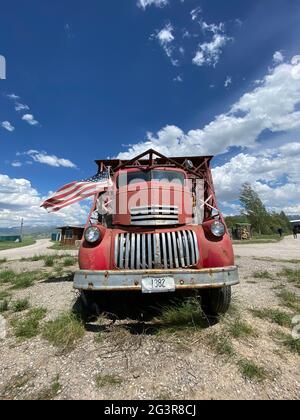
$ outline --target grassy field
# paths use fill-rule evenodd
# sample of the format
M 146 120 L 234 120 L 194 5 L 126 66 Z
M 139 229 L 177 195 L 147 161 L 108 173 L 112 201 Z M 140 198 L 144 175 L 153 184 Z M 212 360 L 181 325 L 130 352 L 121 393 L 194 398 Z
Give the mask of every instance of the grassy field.
M 36 240 L 30 237 L 25 237 L 27 238 L 23 238 L 23 241 L 19 243 L 15 242 L 0 242 L 0 251 L 3 250 L 15 248 L 23 247 L 35 244 L 36 242 Z
M 49 249 L 56 250 L 60 250 L 65 251 L 70 250 L 74 250 L 78 249 L 78 247 L 70 245 L 66 245 L 64 246 L 59 242 L 52 242 L 53 245 L 50 246 Z
M 251 244 L 270 243 L 274 243 L 278 242 L 284 238 L 279 238 L 281 237 L 277 234 L 272 234 L 274 235 L 259 235 L 255 236 L 250 240 L 233 240 L 233 243 L 236 244 Z

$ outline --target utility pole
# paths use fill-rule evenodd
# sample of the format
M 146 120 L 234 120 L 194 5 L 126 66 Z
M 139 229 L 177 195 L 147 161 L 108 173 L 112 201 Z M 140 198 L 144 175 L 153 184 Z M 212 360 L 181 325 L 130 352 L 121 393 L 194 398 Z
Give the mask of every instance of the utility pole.
M 20 240 L 22 243 L 23 237 L 22 239 L 23 233 L 23 228 L 24 222 L 22 217 L 21 221 L 20 236 Z

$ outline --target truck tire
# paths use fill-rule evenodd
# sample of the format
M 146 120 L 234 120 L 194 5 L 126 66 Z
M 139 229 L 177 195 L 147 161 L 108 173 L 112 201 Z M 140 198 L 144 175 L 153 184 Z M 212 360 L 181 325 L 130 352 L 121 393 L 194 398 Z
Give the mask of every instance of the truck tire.
M 222 288 L 212 289 L 207 290 L 202 297 L 202 304 L 204 312 L 209 316 L 218 317 L 225 314 L 229 309 L 231 302 L 231 298 L 232 294 L 231 290 L 231 286 L 227 286 Z
M 95 300 L 95 296 L 94 296 L 93 292 L 87 291 L 81 291 L 80 295 L 77 300 L 74 306 L 73 307 L 73 311 L 85 322 L 96 320 L 99 317 L 100 313 L 99 308 Z

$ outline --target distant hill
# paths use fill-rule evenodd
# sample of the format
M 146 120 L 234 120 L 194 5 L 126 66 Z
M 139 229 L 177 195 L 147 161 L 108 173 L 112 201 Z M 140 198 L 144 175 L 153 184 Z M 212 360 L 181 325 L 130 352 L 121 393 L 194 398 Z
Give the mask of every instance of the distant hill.
M 293 216 L 288 215 L 287 218 L 288 216 L 289 220 L 300 220 L 300 215 L 291 215 Z
M 57 226 L 38 226 L 34 227 L 24 226 L 23 230 L 23 234 L 27 236 L 39 237 L 41 238 L 48 237 L 50 236 L 52 232 L 54 232 Z M 0 235 L 16 235 L 20 234 L 20 227 L 18 226 L 19 227 L 4 228 L 0 228 Z

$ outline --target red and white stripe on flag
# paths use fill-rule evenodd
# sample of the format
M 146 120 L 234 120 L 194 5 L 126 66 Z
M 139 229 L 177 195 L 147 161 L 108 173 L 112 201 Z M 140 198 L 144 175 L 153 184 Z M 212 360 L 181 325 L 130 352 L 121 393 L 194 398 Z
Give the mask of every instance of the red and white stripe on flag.
M 49 212 L 57 212 L 63 208 L 104 191 L 110 186 L 112 182 L 110 178 L 105 178 L 97 176 L 86 181 L 74 182 L 70 183 L 66 185 L 61 188 L 49 198 L 42 203 L 41 207 L 43 207 Z

